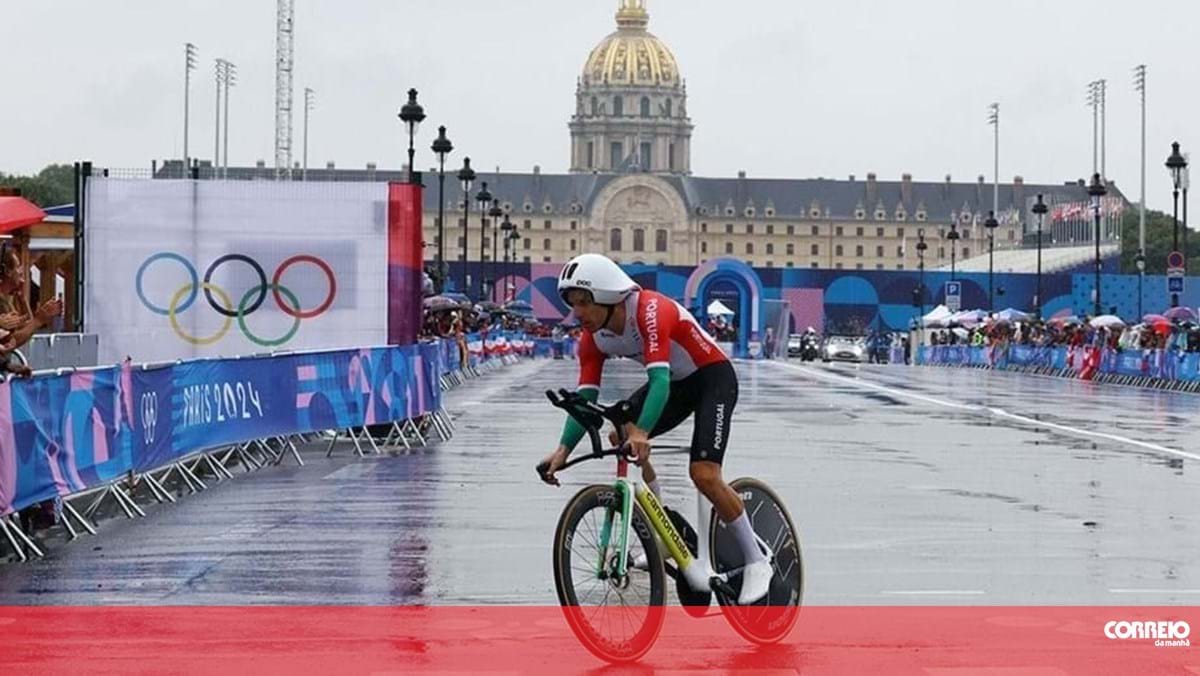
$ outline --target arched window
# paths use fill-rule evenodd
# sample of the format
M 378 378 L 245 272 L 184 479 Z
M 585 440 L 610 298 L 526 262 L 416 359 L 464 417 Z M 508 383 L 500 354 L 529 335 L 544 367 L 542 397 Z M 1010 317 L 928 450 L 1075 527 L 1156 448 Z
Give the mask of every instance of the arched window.
M 668 231 L 664 229 L 660 229 L 656 231 L 656 252 L 666 252 L 668 247 Z
M 768 243 L 766 246 L 766 252 L 769 256 L 774 254 L 774 247 L 773 243 Z
M 597 114 L 599 102 L 598 101 L 598 97 L 592 95 L 590 105 L 590 111 L 592 116 L 596 116 Z
M 665 114 L 667 118 L 673 117 L 673 100 L 668 98 L 665 102 Z
M 622 247 L 622 231 L 618 228 L 613 228 L 610 232 L 610 251 L 621 251 Z
M 551 249 L 551 239 L 547 238 L 543 240 L 543 249 L 547 251 Z
M 613 112 L 614 116 L 623 116 L 623 97 L 619 95 L 614 96 L 613 105 Z
M 640 103 L 640 116 L 643 118 L 649 118 L 651 115 L 651 103 L 649 97 L 642 97 Z
M 637 252 L 641 252 L 645 250 L 645 231 L 641 228 L 636 228 L 633 232 L 633 250 Z

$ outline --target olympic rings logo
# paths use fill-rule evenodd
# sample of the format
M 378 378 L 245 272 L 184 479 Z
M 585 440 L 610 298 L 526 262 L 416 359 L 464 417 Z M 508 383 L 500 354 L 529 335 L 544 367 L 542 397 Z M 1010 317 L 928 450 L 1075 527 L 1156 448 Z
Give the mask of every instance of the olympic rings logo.
M 142 263 L 136 274 L 136 291 L 139 299 L 146 308 L 156 314 L 167 317 L 174 332 L 185 342 L 199 346 L 212 345 L 227 335 L 235 319 L 244 336 L 254 344 L 265 347 L 275 347 L 285 344 L 295 336 L 303 320 L 317 317 L 325 313 L 332 305 L 336 297 L 337 283 L 333 270 L 323 259 L 309 255 L 296 255 L 285 260 L 278 266 L 269 282 L 262 266 L 251 257 L 241 254 L 226 254 L 216 259 L 207 269 L 202 282 L 196 269 L 190 260 L 175 252 L 160 252 L 149 257 Z M 328 294 L 321 304 L 310 310 L 303 310 L 299 300 L 293 292 L 281 284 L 282 275 L 291 267 L 303 263 L 312 264 L 325 274 L 328 284 Z M 172 261 L 182 265 L 190 280 L 173 292 L 166 307 L 156 305 L 146 297 L 143 281 L 146 271 L 158 261 Z M 245 318 L 259 310 L 269 293 L 280 310 L 294 320 L 290 330 L 276 338 L 265 338 L 255 335 L 246 324 Z M 210 307 L 225 318 L 221 327 L 209 336 L 195 336 L 187 334 L 179 325 L 178 315 L 188 310 L 197 300 L 201 291 Z M 230 262 L 238 262 L 249 266 L 259 278 L 259 284 L 248 289 L 236 305 L 226 291 L 211 281 L 219 266 Z

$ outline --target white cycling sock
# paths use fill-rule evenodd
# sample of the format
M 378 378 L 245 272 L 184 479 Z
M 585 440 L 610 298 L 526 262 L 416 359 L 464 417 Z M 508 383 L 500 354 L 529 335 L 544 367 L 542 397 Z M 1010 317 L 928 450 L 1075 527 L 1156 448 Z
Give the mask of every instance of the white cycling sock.
M 662 497 L 661 489 L 659 481 L 656 479 L 647 483 L 648 487 L 659 500 L 661 503 Z
M 728 525 L 734 534 L 743 551 L 746 565 L 766 560 L 765 556 L 758 545 L 751 525 L 744 510 L 741 515 Z

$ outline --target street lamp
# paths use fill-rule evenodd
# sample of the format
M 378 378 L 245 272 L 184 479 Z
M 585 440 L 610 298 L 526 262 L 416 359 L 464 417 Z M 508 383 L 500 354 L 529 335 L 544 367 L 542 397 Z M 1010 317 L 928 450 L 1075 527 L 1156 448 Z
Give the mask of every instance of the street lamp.
M 432 144 L 431 149 L 438 157 L 439 162 L 438 169 L 438 177 L 439 197 L 438 210 L 437 281 L 437 290 L 439 294 L 443 292 L 446 273 L 446 266 L 444 256 L 444 241 L 445 237 L 444 220 L 444 196 L 445 164 L 446 156 L 453 151 L 453 145 L 446 135 L 446 126 L 440 126 L 438 138 Z
M 946 237 L 951 243 L 951 281 L 956 281 L 955 267 L 956 263 L 956 256 L 957 242 L 960 238 L 957 228 L 957 222 L 952 222 L 950 226 L 950 230 Z
M 921 331 L 921 336 L 924 335 L 923 329 L 924 305 L 924 294 L 925 286 L 924 282 L 925 260 L 925 253 L 928 248 L 925 238 L 924 228 L 918 229 L 918 241 L 916 248 L 918 257 L 919 277 L 919 282 L 917 290 L 920 313 L 918 317 L 918 327 Z
M 1180 152 L 1180 146 L 1179 142 L 1172 142 L 1172 152 L 1165 164 L 1171 173 L 1173 182 L 1174 218 L 1173 251 L 1179 251 L 1179 225 L 1178 210 L 1179 194 L 1182 186 L 1184 170 L 1187 166 L 1187 161 Z
M 1100 251 L 1102 199 L 1108 192 L 1098 172 L 1093 174 L 1092 180 L 1087 189 L 1091 202 L 1091 206 L 1094 218 L 1095 228 L 1095 263 L 1094 316 L 1101 316 L 1101 290 L 1100 286 L 1102 265 Z
M 1041 276 L 1042 274 L 1042 235 L 1044 227 L 1044 218 L 1046 213 L 1048 213 L 1048 207 L 1044 202 L 1042 194 L 1038 194 L 1036 202 L 1032 208 L 1032 211 L 1036 217 L 1037 253 L 1037 272 L 1035 302 L 1035 317 L 1041 320 L 1042 296 Z
M 508 290 L 509 278 L 511 275 L 509 264 L 511 259 L 509 259 L 511 243 L 516 226 L 510 220 L 507 214 L 505 214 L 503 223 L 500 225 L 500 229 L 503 233 L 504 243 L 504 267 L 502 273 L 505 283 L 502 297 L 504 301 L 508 301 Z
M 490 273 L 491 289 L 491 296 L 495 302 L 496 297 L 495 288 L 497 277 L 497 229 L 500 217 L 504 215 L 503 211 L 500 207 L 498 199 L 494 197 L 491 202 L 491 207 L 488 212 L 490 220 L 492 247 L 492 255 L 488 267 Z
M 508 237 L 511 242 L 511 248 L 512 268 L 515 270 L 519 269 L 517 261 L 517 242 L 522 238 L 514 223 L 513 230 Z M 516 286 L 514 281 L 508 282 L 509 296 L 509 300 L 515 300 L 515 288 Z M 510 272 L 512 277 L 516 276 L 516 272 Z
M 463 236 L 462 241 L 462 286 L 460 290 L 465 294 L 468 289 L 468 246 L 469 234 L 468 229 L 470 206 L 470 191 L 476 175 L 470 165 L 470 157 L 464 158 L 464 164 L 457 174 L 462 190 L 464 214 L 462 225 Z
M 988 232 L 989 248 L 989 312 L 994 312 L 994 289 L 993 282 L 994 242 L 994 233 L 999 224 L 995 217 L 995 212 L 990 210 L 988 218 L 985 221 L 984 225 Z
M 414 139 L 420 124 L 426 117 L 423 108 L 417 101 L 417 89 L 409 89 L 408 94 L 408 101 L 401 109 L 399 116 L 406 126 L 409 134 L 408 154 L 409 158 L 408 167 L 408 182 L 412 184 L 414 175 Z
M 492 199 L 492 195 L 488 190 L 488 183 L 483 181 L 481 190 L 477 193 L 476 198 L 480 205 L 481 223 L 479 270 L 479 297 L 482 301 L 486 292 L 485 286 L 484 271 L 486 252 L 486 236 L 488 220 L 488 205 Z
M 1144 316 L 1142 303 L 1143 289 L 1142 291 L 1144 277 L 1145 265 L 1145 257 L 1143 251 L 1139 250 L 1134 259 L 1138 272 L 1138 315 L 1139 319 Z

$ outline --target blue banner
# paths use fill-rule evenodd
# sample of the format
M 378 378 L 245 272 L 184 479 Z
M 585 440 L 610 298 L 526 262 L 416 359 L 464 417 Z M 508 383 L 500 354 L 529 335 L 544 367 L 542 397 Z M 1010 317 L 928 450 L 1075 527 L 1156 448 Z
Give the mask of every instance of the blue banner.
M 130 364 L 60 376 L 48 376 L 0 383 L 0 516 L 50 498 L 108 484 L 131 471 L 142 472 L 161 467 L 195 452 L 264 438 L 406 420 L 441 409 L 440 378 L 458 353 L 454 343 L 440 341 L 415 345 L 250 358 L 191 361 L 148 369 Z

